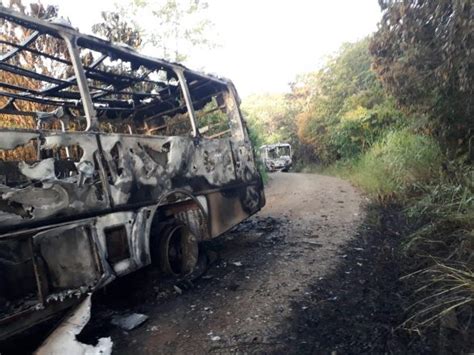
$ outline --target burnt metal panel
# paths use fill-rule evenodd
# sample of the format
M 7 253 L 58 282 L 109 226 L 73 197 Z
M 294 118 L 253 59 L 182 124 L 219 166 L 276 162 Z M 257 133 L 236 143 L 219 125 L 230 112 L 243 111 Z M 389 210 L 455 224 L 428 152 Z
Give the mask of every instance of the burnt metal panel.
M 0 136 L 7 138 L 0 142 L 0 149 L 7 150 L 27 145 L 31 139 L 37 139 L 37 154 L 45 153 L 52 156 L 38 161 L 16 161 L 0 162 L 0 213 L 4 218 L 0 221 L 0 225 L 20 225 L 25 222 L 61 216 L 73 216 L 79 213 L 93 210 L 97 211 L 108 207 L 108 197 L 104 189 L 104 182 L 100 174 L 96 163 L 98 151 L 97 139 L 94 134 L 75 132 L 46 132 L 42 131 L 32 132 L 8 131 L 2 130 Z M 70 148 L 74 146 L 81 155 L 76 157 L 76 161 L 53 154 L 61 148 Z
M 90 226 L 70 226 L 41 233 L 33 238 L 36 262 L 42 269 L 48 284 L 48 295 L 56 294 L 64 291 L 92 287 L 99 282 L 102 275 L 100 266 L 97 263 Z
M 260 209 L 265 202 L 261 178 L 256 167 L 251 144 L 240 112 L 238 95 L 230 81 L 192 71 L 181 65 L 142 55 L 132 50 L 91 36 L 83 35 L 71 28 L 25 16 L 0 6 L 0 17 L 26 28 L 26 38 L 18 42 L 2 38 L 0 45 L 12 47 L 0 57 L 0 73 L 7 73 L 0 81 L 0 119 L 11 118 L 25 122 L 26 129 L 0 128 L 0 339 L 48 317 L 116 278 L 151 263 L 149 236 L 154 222 L 161 223 L 160 218 L 175 218 L 185 223 L 198 240 L 216 237 Z M 32 64 L 18 58 L 25 53 L 65 69 L 38 72 Z M 37 43 L 50 35 L 62 49 L 52 53 Z M 127 70 L 118 70 L 111 63 L 119 60 Z M 7 80 L 12 75 L 21 81 Z M 214 122 L 215 117 L 225 122 Z
M 127 231 L 124 225 L 119 225 L 106 228 L 104 231 L 106 243 L 107 253 L 108 254 L 107 259 L 109 263 L 114 264 L 122 260 L 130 258 L 130 252 L 128 242 L 128 238 Z

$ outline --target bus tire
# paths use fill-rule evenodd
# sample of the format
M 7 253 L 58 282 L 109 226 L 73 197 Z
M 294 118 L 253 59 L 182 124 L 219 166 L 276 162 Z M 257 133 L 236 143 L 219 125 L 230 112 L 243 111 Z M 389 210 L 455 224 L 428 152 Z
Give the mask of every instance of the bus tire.
M 185 224 L 175 219 L 168 222 L 160 224 L 157 232 L 152 237 L 151 249 L 152 260 L 160 269 L 165 275 L 180 277 L 186 276 L 192 272 L 197 263 L 199 253 L 198 246 L 198 242 L 196 237 Z

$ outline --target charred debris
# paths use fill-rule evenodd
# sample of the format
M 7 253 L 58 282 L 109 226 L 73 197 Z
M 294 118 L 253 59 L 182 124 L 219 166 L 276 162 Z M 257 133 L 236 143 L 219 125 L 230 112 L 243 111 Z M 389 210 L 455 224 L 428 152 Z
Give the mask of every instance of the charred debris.
M 0 7 L 0 25 L 3 29 L 0 41 L 0 340 L 22 331 L 79 303 L 91 292 L 107 284 L 116 278 L 156 261 L 165 272 L 180 274 L 190 272 L 196 263 L 199 241 L 216 237 L 259 210 L 265 203 L 261 178 L 255 166 L 253 151 L 239 107 L 239 99 L 231 81 L 192 71 L 180 65 L 141 55 L 132 49 L 83 34 L 64 24 L 43 21 Z

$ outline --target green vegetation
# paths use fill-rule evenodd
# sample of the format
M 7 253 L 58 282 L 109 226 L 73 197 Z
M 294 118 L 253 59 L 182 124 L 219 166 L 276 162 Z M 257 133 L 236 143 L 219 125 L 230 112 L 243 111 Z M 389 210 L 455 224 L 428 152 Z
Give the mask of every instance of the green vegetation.
M 116 11 L 102 12 L 102 22 L 96 24 L 91 28 L 96 34 L 112 41 L 124 43 L 135 48 L 142 49 L 148 45 L 153 48 L 154 56 L 176 62 L 182 62 L 187 60 L 192 50 L 199 48 L 212 48 L 216 46 L 212 34 L 213 22 L 209 19 L 207 10 L 209 6 L 206 1 L 150 0 L 128 0 L 126 3 L 115 3 Z
M 380 84 L 371 68 L 371 59 L 368 49 L 368 39 L 354 44 L 347 44 L 342 47 L 338 56 L 331 58 L 325 66 L 317 72 L 302 77 L 293 84 L 293 97 L 301 98 L 306 92 L 306 100 L 301 106 L 303 110 L 296 118 L 298 127 L 298 135 L 302 141 L 313 147 L 320 161 L 324 164 L 329 164 L 335 161 L 354 158 L 373 144 L 382 136 L 387 127 L 395 125 L 403 115 L 395 108 L 394 101 L 384 93 Z
M 473 1 L 467 0 L 427 1 L 413 0 L 379 0 L 384 14 L 378 30 L 372 37 L 346 44 L 317 71 L 301 74 L 291 84 L 291 91 L 287 94 L 262 94 L 248 97 L 241 103 L 254 146 L 286 141 L 292 145 L 297 169 L 304 171 L 320 171 L 349 179 L 377 203 L 384 207 L 394 202 L 403 206 L 411 231 L 404 238 L 401 248 L 406 257 L 408 272 L 405 279 L 416 285 L 405 326 L 411 329 L 422 330 L 428 326 L 442 325 L 463 334 L 473 330 L 472 315 L 474 304 L 474 125 Z M 162 57 L 173 60 L 185 60 L 188 50 L 201 46 L 212 46 L 209 33 L 212 24 L 204 15 L 207 5 L 205 1 L 178 2 L 174 0 L 130 0 L 130 4 L 111 13 L 104 13 L 102 22 L 94 26 L 94 32 L 114 41 L 120 41 L 137 48 L 149 44 L 155 46 Z M 20 11 L 43 18 L 53 17 L 57 11 L 56 7 L 32 5 L 28 8 L 15 1 Z M 146 31 L 140 26 L 143 16 L 153 17 L 158 28 Z M 207 117 L 202 123 L 210 126 L 221 122 L 219 113 Z M 24 127 L 32 124 L 19 117 L 12 120 L 11 125 Z
M 296 125 L 292 116 L 298 112 L 293 110 L 289 105 L 291 102 L 282 94 L 259 94 L 247 97 L 242 103 L 241 109 L 248 123 L 251 134 L 255 137 L 254 141 L 258 147 L 264 144 L 271 144 L 281 142 L 289 142 L 293 145 L 298 145 L 299 141 L 296 132 Z
M 396 107 L 395 100 L 384 91 L 380 82 L 371 68 L 372 59 L 369 52 L 369 38 L 357 43 L 344 45 L 336 56 L 329 59 L 327 63 L 318 71 L 301 75 L 291 84 L 292 90 L 288 95 L 267 94 L 253 96 L 243 101 L 243 108 L 249 123 L 262 138 L 265 143 L 274 143 L 278 141 L 287 141 L 294 147 L 296 160 L 301 168 L 316 163 L 330 165 L 336 161 L 355 158 L 384 136 L 386 132 L 406 125 L 404 114 Z
M 472 141 L 474 129 L 473 108 L 474 93 L 473 36 L 473 4 L 471 0 L 429 1 L 418 1 L 380 0 L 380 4 L 384 13 L 379 29 L 370 45 L 370 50 L 373 56 L 374 68 L 386 89 L 407 112 L 423 116 L 426 121 L 424 127 L 429 134 L 437 138 L 449 158 L 459 157 L 467 152 Z
M 409 310 L 410 316 L 405 323 L 408 328 L 418 330 L 424 327 L 452 322 L 454 328 L 463 338 L 468 339 L 472 330 L 471 316 L 474 299 L 474 269 L 473 261 L 474 239 L 474 171 L 472 167 L 453 164 L 448 171 L 430 183 L 420 186 L 420 194 L 418 198 L 412 198 L 407 204 L 406 212 L 409 220 L 417 226 L 414 232 L 406 238 L 403 248 L 408 260 L 412 261 L 412 272 L 405 277 L 418 286 L 413 297 L 413 302 Z
M 293 144 L 298 168 L 303 171 L 320 171 L 349 179 L 382 207 L 394 203 L 403 205 L 411 231 L 405 238 L 401 247 L 407 261 L 408 274 L 405 279 L 417 286 L 410 302 L 409 315 L 404 325 L 410 329 L 423 330 L 426 326 L 447 325 L 465 336 L 472 330 L 472 313 L 474 305 L 474 170 L 473 165 L 474 141 L 472 35 L 472 2 L 460 0 L 443 2 L 381 0 L 383 17 L 378 31 L 372 36 L 356 43 L 346 44 L 317 71 L 300 75 L 291 85 L 291 93 L 285 96 L 267 95 L 251 98 L 244 103 L 249 123 L 262 141 L 286 140 Z
M 349 171 L 345 173 L 355 184 L 372 196 L 384 201 L 387 197 L 404 196 L 411 192 L 416 185 L 427 183 L 438 176 L 441 160 L 441 153 L 439 147 L 432 138 L 411 133 L 407 130 L 390 132 L 385 137 L 375 144 L 364 155 L 345 166 Z

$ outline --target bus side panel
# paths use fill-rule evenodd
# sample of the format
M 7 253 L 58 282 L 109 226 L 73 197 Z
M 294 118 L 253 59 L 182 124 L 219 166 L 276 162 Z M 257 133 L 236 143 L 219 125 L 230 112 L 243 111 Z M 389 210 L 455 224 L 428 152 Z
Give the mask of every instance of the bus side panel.
M 33 325 L 32 320 L 39 322 L 51 316 L 56 312 L 64 308 L 58 304 L 69 306 L 79 301 L 83 295 L 113 280 L 115 276 L 104 257 L 104 251 L 100 245 L 95 227 L 95 220 L 91 219 L 39 231 L 32 231 L 13 236 L 0 238 L 0 340 L 9 336 L 14 329 L 26 328 Z
M 149 251 L 149 232 L 151 224 L 151 218 L 154 206 L 141 208 L 137 211 L 117 212 L 98 217 L 95 225 L 101 250 L 104 258 L 116 276 L 121 276 L 129 273 L 151 263 Z
M 108 201 L 99 169 L 96 164 L 98 148 L 95 134 L 72 132 L 65 133 L 49 131 L 24 131 L 0 130 L 0 152 L 2 156 L 0 163 L 0 227 L 19 225 L 59 217 L 73 217 L 80 213 L 103 210 L 108 207 Z
M 236 181 L 237 184 L 212 193 L 207 195 L 207 199 L 209 211 L 211 237 L 215 237 L 223 233 L 260 210 L 265 204 L 265 198 L 263 184 L 261 176 L 257 168 L 250 140 L 232 139 L 230 141 L 233 153 Z
M 260 181 L 254 181 L 254 183 L 211 193 L 206 196 L 209 210 L 210 233 L 212 238 L 218 236 L 236 225 L 258 211 L 265 203 L 262 186 Z
M 119 206 L 147 201 L 153 202 L 159 201 L 161 196 L 175 189 L 184 189 L 196 195 L 205 190 L 222 188 L 226 185 L 237 182 L 231 146 L 228 140 L 202 140 L 197 143 L 192 139 L 186 137 L 134 136 L 118 134 L 105 134 L 100 136 L 101 144 L 109 172 L 110 197 L 114 206 Z

